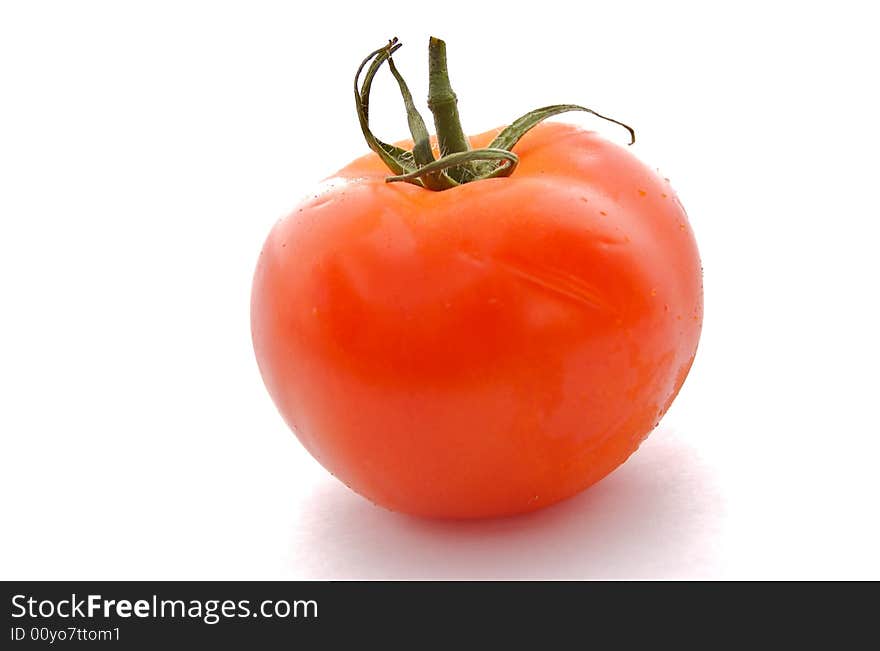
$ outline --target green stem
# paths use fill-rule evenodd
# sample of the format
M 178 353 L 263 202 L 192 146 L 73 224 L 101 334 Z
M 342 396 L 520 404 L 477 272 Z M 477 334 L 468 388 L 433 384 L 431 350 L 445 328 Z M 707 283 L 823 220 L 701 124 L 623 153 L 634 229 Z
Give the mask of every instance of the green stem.
M 397 69 L 393 60 L 389 55 L 388 60 L 389 67 L 399 86 L 400 91 L 403 98 L 411 134 L 414 142 L 413 153 L 415 163 L 421 169 L 433 162 L 434 158 L 431 146 L 429 133 L 422 117 L 415 106 L 409 89 L 404 79 Z M 455 182 L 447 175 L 432 173 L 419 177 L 426 188 L 436 191 L 447 189 L 454 186 Z
M 396 37 L 366 57 L 356 72 L 353 87 L 358 118 L 366 142 L 393 173 L 388 182 L 404 181 L 432 191 L 448 190 L 465 183 L 510 176 L 516 168 L 519 159 L 511 150 L 526 133 L 545 119 L 567 111 L 583 111 L 621 126 L 629 132 L 631 145 L 635 140 L 635 134 L 630 126 L 582 106 L 570 104 L 545 106 L 521 116 L 500 132 L 488 147 L 473 150 L 462 129 L 457 108 L 457 99 L 449 83 L 445 42 L 432 36 L 429 45 L 429 93 L 428 104 L 433 114 L 439 143 L 440 158 L 435 160 L 426 125 L 414 104 L 409 88 L 392 59 L 392 54 L 401 46 Z M 374 77 L 381 66 L 386 62 L 401 91 L 413 140 L 413 149 L 409 151 L 377 139 L 369 127 L 370 94 Z M 366 68 L 363 84 L 359 78 Z
M 431 36 L 429 43 L 429 87 L 428 106 L 433 115 L 441 157 L 453 153 L 466 151 L 470 150 L 470 144 L 463 131 L 457 107 L 457 97 L 451 87 L 447 68 L 446 43 L 440 39 Z

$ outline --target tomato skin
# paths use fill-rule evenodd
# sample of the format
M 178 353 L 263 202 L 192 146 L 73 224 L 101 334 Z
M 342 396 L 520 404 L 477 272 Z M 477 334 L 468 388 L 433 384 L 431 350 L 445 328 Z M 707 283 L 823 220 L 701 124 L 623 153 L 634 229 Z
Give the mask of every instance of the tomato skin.
M 264 381 L 282 416 L 314 457 L 352 489 L 386 508 L 424 516 L 466 518 L 514 514 L 540 508 L 575 494 L 608 474 L 633 452 L 665 413 L 684 381 L 696 351 L 702 320 L 702 280 L 698 250 L 684 211 L 668 183 L 623 148 L 570 125 L 545 122 L 526 134 L 515 148 L 521 163 L 512 177 L 479 181 L 441 192 L 383 180 L 388 174 L 374 153 L 357 160 L 339 172 L 328 190 L 305 202 L 274 226 L 265 244 L 256 269 L 252 297 L 252 329 L 255 352 Z M 495 131 L 472 138 L 474 146 L 486 146 Z

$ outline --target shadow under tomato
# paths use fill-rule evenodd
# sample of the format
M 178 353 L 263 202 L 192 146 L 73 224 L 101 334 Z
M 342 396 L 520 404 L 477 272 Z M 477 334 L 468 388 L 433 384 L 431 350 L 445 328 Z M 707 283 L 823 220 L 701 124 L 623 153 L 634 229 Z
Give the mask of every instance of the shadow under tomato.
M 292 567 L 302 578 L 367 579 L 557 579 L 684 578 L 701 576 L 713 553 L 723 506 L 712 480 L 694 451 L 666 429 L 660 427 L 622 467 L 580 495 L 537 512 L 509 518 L 475 521 L 433 521 L 394 513 L 378 508 L 331 479 L 320 485 L 305 514 L 309 526 L 292 551 Z

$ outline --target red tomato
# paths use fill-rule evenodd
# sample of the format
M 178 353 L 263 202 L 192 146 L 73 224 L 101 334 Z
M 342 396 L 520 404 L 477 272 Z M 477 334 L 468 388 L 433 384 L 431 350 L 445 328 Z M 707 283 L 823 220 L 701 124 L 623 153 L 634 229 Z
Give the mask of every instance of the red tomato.
M 686 214 L 668 183 L 626 150 L 587 131 L 559 123 L 543 123 L 526 134 L 515 148 L 521 162 L 512 177 L 481 180 L 436 193 L 407 183 L 385 183 L 388 172 L 374 153 L 356 160 L 337 174 L 331 186 L 275 225 L 261 253 L 253 285 L 251 330 L 263 380 L 282 415 L 312 455 L 353 490 L 390 509 L 428 516 L 467 518 L 521 513 L 570 497 L 603 477 L 629 457 L 671 405 L 694 359 L 702 322 L 701 264 Z M 497 131 L 472 138 L 475 147 L 485 146 Z

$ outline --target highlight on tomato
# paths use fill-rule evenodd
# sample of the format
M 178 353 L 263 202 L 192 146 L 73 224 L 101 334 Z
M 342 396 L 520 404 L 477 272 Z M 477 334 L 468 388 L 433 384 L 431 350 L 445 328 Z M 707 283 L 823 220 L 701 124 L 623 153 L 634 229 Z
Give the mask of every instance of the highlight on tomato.
M 370 152 L 340 170 L 271 230 L 260 255 L 253 282 L 251 312 L 253 344 L 262 379 L 284 419 L 313 457 L 353 490 L 388 509 L 425 516 L 467 518 L 509 515 L 538 509 L 578 493 L 624 463 L 657 424 L 681 388 L 695 357 L 703 316 L 701 263 L 686 213 L 668 182 L 623 147 L 577 126 L 543 121 L 565 111 L 597 112 L 568 103 L 537 109 L 496 130 L 468 137 L 462 129 L 447 70 L 445 43 L 432 37 L 429 47 L 429 106 L 437 133 L 432 139 L 392 56 L 400 46 L 396 38 L 370 54 L 359 67 L 353 84 L 356 113 Z M 399 84 L 413 140 L 392 145 L 376 138 L 369 125 L 371 83 L 384 63 Z M 635 135 L 628 125 L 619 124 L 633 143 Z

